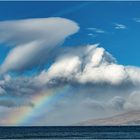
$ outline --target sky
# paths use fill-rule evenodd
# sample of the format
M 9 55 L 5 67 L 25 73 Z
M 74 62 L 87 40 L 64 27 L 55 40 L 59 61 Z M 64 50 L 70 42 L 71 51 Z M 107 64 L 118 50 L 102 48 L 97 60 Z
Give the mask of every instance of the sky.
M 140 109 L 140 67 L 139 55 L 140 47 L 140 42 L 139 38 L 140 34 L 140 2 L 96 2 L 66 2 L 0 2 L 0 125 L 13 125 L 17 126 L 32 125 L 72 125 L 87 120 L 107 117 L 124 112 Z

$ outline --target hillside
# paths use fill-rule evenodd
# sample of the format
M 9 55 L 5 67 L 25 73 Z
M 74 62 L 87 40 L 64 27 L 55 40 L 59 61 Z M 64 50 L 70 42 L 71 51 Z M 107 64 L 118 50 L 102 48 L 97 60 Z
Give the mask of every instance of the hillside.
M 100 119 L 94 119 L 88 120 L 77 124 L 81 126 L 96 125 L 140 125 L 140 111 L 130 111 L 132 112 L 128 112 L 114 116 L 106 118 Z

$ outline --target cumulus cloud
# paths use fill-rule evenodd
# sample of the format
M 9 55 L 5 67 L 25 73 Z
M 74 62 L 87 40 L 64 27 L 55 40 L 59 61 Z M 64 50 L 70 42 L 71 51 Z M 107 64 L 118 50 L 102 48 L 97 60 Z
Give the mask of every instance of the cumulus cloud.
M 0 82 L 0 86 L 2 90 L 3 91 L 4 91 L 2 95 L 9 95 L 14 97 L 15 96 L 23 97 L 28 95 L 29 96 L 33 95 L 40 91 L 42 89 L 43 91 L 43 88 L 41 84 L 37 81 L 35 80 L 33 76 L 29 77 L 25 76 L 21 76 L 17 77 L 13 77 L 9 80 L 5 79 L 1 79 Z
M 127 96 L 126 97 L 120 96 L 116 96 L 111 99 L 108 101 L 107 106 L 109 106 L 113 108 L 113 109 L 117 109 L 127 111 L 136 110 L 140 110 L 140 99 L 139 101 L 140 97 L 140 91 L 138 90 L 139 91 L 134 91 Z
M 76 52 L 74 53 L 70 51 L 66 54 L 60 58 L 57 59 L 50 67 L 47 71 L 42 71 L 42 72 L 38 77 L 39 80 L 43 82 L 54 82 L 52 83 L 59 82 L 64 82 L 84 84 L 99 84 L 97 83 L 102 84 L 119 85 L 129 81 L 137 77 L 131 77 L 130 71 L 128 74 L 129 69 L 133 69 L 132 67 L 128 69 L 125 66 L 117 64 L 117 63 L 114 57 L 103 48 L 99 47 L 98 46 L 97 48 L 98 44 L 94 45 L 90 45 L 85 47 L 86 48 L 81 48 L 80 52 Z
M 0 42 L 4 42 L 13 47 L 5 59 L 2 65 L 1 66 L 1 73 L 4 73 L 8 71 L 23 71 L 27 69 L 34 68 L 32 67 L 38 66 L 47 62 L 48 54 L 50 54 L 52 49 L 57 46 L 61 44 L 67 37 L 75 33 L 79 30 L 79 26 L 74 22 L 70 20 L 62 18 L 45 18 L 43 19 L 29 19 L 25 20 L 5 21 L 1 21 L 0 24 Z
M 119 112 L 125 111 L 140 110 L 140 99 L 139 101 L 140 95 L 140 91 L 135 91 L 126 96 L 122 95 L 123 96 L 117 96 L 117 95 L 113 97 L 108 99 L 109 100 L 97 100 L 90 98 L 85 99 L 81 104 L 81 105 L 86 106 L 94 111 L 96 110 L 105 111 L 109 110 L 112 111 L 110 110 L 114 111 L 112 110 Z
M 101 102 L 97 103 L 101 106 L 101 104 L 104 108 L 105 109 L 109 108 L 114 109 L 120 111 L 118 110 L 123 111 L 129 111 L 136 110 L 140 110 L 140 99 L 139 101 L 140 97 L 140 91 L 135 91 L 131 93 L 127 96 L 125 97 L 122 96 L 124 95 L 120 96 L 115 96 L 107 101 L 106 104 L 104 101 L 103 103 Z
M 126 70 L 129 76 L 130 81 L 134 84 L 138 86 L 139 86 L 140 82 L 140 68 L 139 67 L 131 66 L 126 66 Z
M 136 91 L 132 92 L 128 97 L 127 100 L 124 105 L 124 109 L 129 110 L 139 110 L 140 108 L 140 99 L 139 101 L 140 97 L 140 91 Z
M 123 111 L 127 109 L 124 107 L 127 101 L 124 97 L 120 96 L 117 96 L 117 95 L 113 97 L 106 100 L 100 100 L 102 99 L 98 100 L 100 99 L 96 100 L 98 99 L 95 100 L 94 98 L 87 98 L 83 101 L 81 102 L 81 106 L 82 106 L 92 109 L 93 111 L 97 110 L 100 111 L 104 111 L 111 110 L 109 111 L 113 110 L 116 111 L 120 112 L 118 111 Z
M 82 93 L 86 94 L 81 98 L 86 98 L 98 93 L 101 97 L 106 96 L 98 92 L 102 92 L 108 96 L 113 91 L 112 95 L 117 95 L 113 99 L 109 101 L 109 106 L 112 106 L 112 108 L 120 110 L 123 108 L 123 102 L 126 102 L 124 97 L 123 98 L 119 97 L 122 92 L 123 97 L 126 91 L 125 87 L 129 90 L 128 95 L 131 91 L 131 87 L 135 87 L 139 88 L 140 80 L 139 74 L 140 72 L 139 67 L 125 66 L 118 64 L 115 58 L 103 48 L 99 47 L 99 43 L 94 45 L 88 45 L 84 47 L 80 47 L 69 49 L 61 53 L 61 54 L 51 66 L 46 70 L 42 70 L 42 72 L 35 76 L 29 76 L 10 77 L 9 75 L 5 75 L 0 81 L 1 96 L 5 96 L 10 95 L 17 97 L 25 98 L 25 101 L 31 96 L 35 95 L 36 93 L 40 93 L 41 90 L 49 88 L 55 88 L 61 86 L 70 85 L 73 93 L 77 93 L 80 97 Z M 100 109 L 105 105 L 101 105 L 98 101 L 93 103 L 94 102 L 88 100 L 89 104 L 95 104 L 93 106 Z M 105 86 L 107 85 L 111 89 L 106 91 Z M 114 92 L 113 87 L 117 88 L 119 90 Z M 77 84 L 79 91 L 74 89 Z M 88 86 L 91 85 L 91 87 Z M 20 101 L 23 102 L 23 100 Z
M 0 79 L 0 106 L 9 107 L 18 107 L 25 106 L 34 107 L 34 101 L 32 99 L 33 97 L 38 95 L 39 94 L 43 94 L 42 91 L 46 88 L 48 88 L 39 82 L 40 81 L 35 80 L 33 76 L 28 77 L 26 76 L 11 77 L 8 75 L 6 75 Z M 46 90 L 49 91 L 49 88 Z
M 124 98 L 120 96 L 116 96 L 114 97 L 108 101 L 107 106 L 107 107 L 117 110 L 124 110 L 124 105 L 126 101 L 125 98 Z
M 115 29 L 126 29 L 127 28 L 126 25 L 122 24 L 120 24 L 116 23 L 115 25 Z

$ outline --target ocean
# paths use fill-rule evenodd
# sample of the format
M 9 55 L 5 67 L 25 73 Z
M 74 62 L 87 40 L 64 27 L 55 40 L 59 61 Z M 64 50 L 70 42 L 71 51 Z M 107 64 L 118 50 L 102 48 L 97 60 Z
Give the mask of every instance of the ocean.
M 0 139 L 140 139 L 140 126 L 62 126 L 64 127 L 57 126 L 53 126 L 55 127 L 49 126 L 51 127 L 0 127 Z

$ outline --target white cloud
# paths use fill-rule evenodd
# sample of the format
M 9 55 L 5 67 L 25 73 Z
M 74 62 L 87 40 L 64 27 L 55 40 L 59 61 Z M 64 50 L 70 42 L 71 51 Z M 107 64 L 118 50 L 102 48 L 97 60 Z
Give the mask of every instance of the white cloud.
M 105 31 L 101 29 L 97 28 L 87 28 L 88 30 L 98 33 L 102 33 L 100 34 L 105 33 Z
M 36 93 L 36 91 L 43 90 L 43 88 L 47 87 L 51 84 L 50 88 L 55 88 L 53 87 L 61 85 L 63 86 L 67 84 L 72 86 L 73 92 L 76 92 L 72 85 L 76 86 L 76 84 L 81 85 L 78 93 L 81 97 L 82 93 L 86 93 L 94 92 L 88 96 L 92 96 L 97 93 L 102 92 L 101 97 L 104 99 L 105 94 L 110 94 L 110 93 L 115 97 L 111 99 L 109 98 L 108 104 L 103 103 L 103 100 L 101 103 L 97 101 L 97 102 L 90 100 L 86 101 L 89 102 L 88 106 L 92 106 L 98 108 L 100 108 L 105 105 L 107 109 L 110 105 L 110 107 L 118 110 L 124 109 L 124 105 L 128 102 L 127 98 L 128 97 L 123 97 L 126 92 L 128 96 L 133 86 L 138 88 L 140 84 L 140 79 L 139 75 L 140 71 L 138 67 L 126 66 L 121 65 L 117 63 L 115 58 L 103 48 L 97 46 L 100 44 L 96 44 L 94 45 L 88 45 L 84 47 L 79 47 L 72 49 L 68 49 L 64 54 L 62 53 L 50 67 L 48 70 L 44 70 L 38 75 L 34 77 L 24 77 L 12 78 L 7 75 L 4 79 L 0 81 L 1 85 L 6 92 L 7 93 L 16 96 L 24 97 L 22 96 L 27 95 L 32 95 Z M 110 86 L 110 91 L 106 91 L 106 85 Z M 114 91 L 113 87 L 117 88 L 120 91 L 114 92 Z M 95 91 L 100 87 L 101 91 Z M 92 85 L 92 89 L 87 85 Z M 125 88 L 125 86 L 129 91 L 128 93 Z M 119 96 L 122 94 L 122 97 Z
M 140 23 L 140 18 L 133 18 L 134 21 Z
M 92 37 L 96 37 L 98 35 L 94 35 L 93 33 L 88 33 L 88 36 Z
M 124 109 L 129 110 L 139 110 L 140 108 L 140 99 L 139 101 L 140 97 L 140 91 L 135 91 L 131 93 L 128 97 L 124 105 Z
M 81 50 L 80 52 L 76 54 L 77 53 L 70 52 L 59 59 L 55 61 L 48 70 L 49 71 L 43 71 L 38 77 L 42 83 L 43 81 L 48 82 L 54 81 L 57 82 L 57 81 L 74 82 L 82 84 L 92 83 L 93 84 L 104 83 L 113 85 L 117 85 L 121 84 L 125 82 L 129 76 L 125 66 L 117 64 L 115 59 L 112 55 L 107 52 L 102 48 L 98 48 L 97 45 L 89 45 L 82 49 Z
M 91 65 L 87 66 L 80 77 L 79 78 L 80 82 L 85 83 L 94 83 L 92 84 L 101 83 L 108 83 L 113 85 L 116 84 L 114 85 L 119 84 L 121 84 L 123 81 L 127 76 L 125 73 L 125 71 L 124 67 L 120 65 L 121 66 L 114 64 L 110 64 L 112 65 L 102 65 L 98 67 L 93 68 L 93 66 Z
M 126 25 L 122 24 L 120 24 L 116 23 L 115 25 L 115 29 L 126 29 L 127 28 Z
M 121 110 L 120 111 L 123 110 L 124 110 L 124 105 L 126 101 L 125 98 L 118 96 L 116 96 L 114 97 L 107 102 L 107 107 L 108 107 L 112 109 L 119 110 L 117 111 Z
M 134 84 L 138 86 L 139 86 L 140 82 L 140 68 L 139 67 L 131 66 L 126 66 L 126 70 L 129 76 L 130 81 Z
M 10 45 L 15 47 L 9 52 L 9 53 L 1 66 L 1 73 L 3 73 L 9 71 L 21 71 L 32 68 L 33 67 L 38 66 L 47 62 L 48 54 L 52 52 L 50 51 L 55 47 L 61 44 L 68 36 L 73 34 L 77 32 L 79 28 L 77 24 L 74 22 L 70 20 L 62 18 L 45 18 L 43 19 L 29 19 L 25 20 L 5 21 L 1 21 L 0 24 L 0 40 L 1 42 L 5 42 Z
M 75 56 L 71 56 L 71 57 L 62 58 L 58 60 L 57 59 L 57 63 L 55 63 L 49 68 L 48 73 L 48 78 L 50 79 L 51 77 L 62 78 L 63 80 L 63 78 L 68 80 L 72 80 L 73 76 L 79 72 L 81 66 L 81 62 L 79 57 Z
M 107 99 L 109 100 L 103 101 L 105 100 L 101 101 L 96 99 L 97 100 L 90 98 L 88 98 L 83 101 L 85 102 L 82 102 L 83 105 L 88 107 L 94 110 L 101 110 L 108 111 L 106 110 L 114 111 L 112 110 L 119 112 L 125 111 L 140 110 L 140 91 L 138 90 L 139 91 L 135 91 L 126 96 L 122 95 L 123 96 L 119 96 L 115 95 L 114 97 Z
M 139 110 L 140 110 L 140 99 L 139 101 L 140 97 L 140 91 L 138 90 L 139 91 L 135 91 L 131 93 L 127 96 L 126 97 L 120 96 L 115 96 L 106 103 L 106 106 L 104 103 L 104 108 L 109 108 L 107 107 L 117 110 L 124 111 Z

